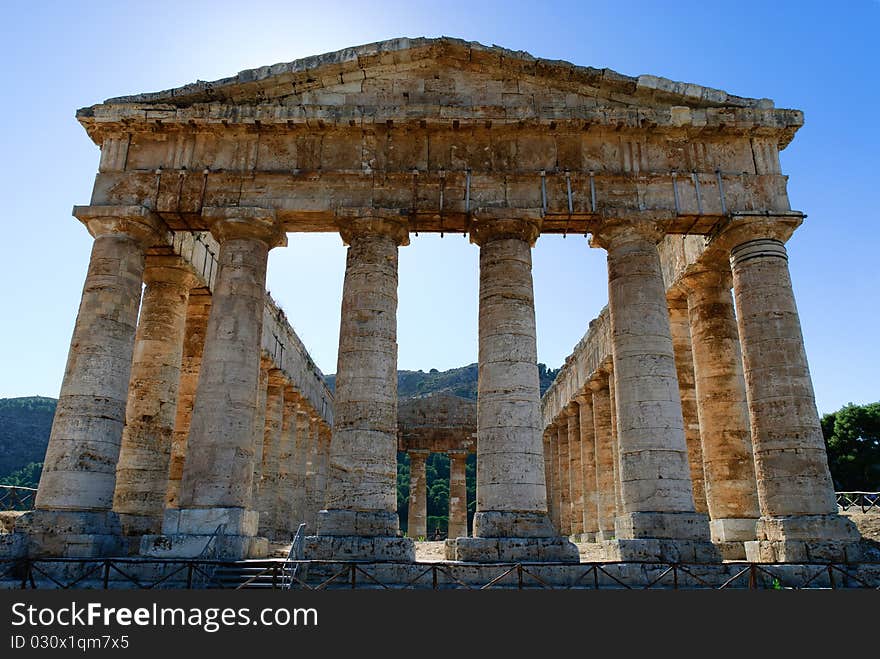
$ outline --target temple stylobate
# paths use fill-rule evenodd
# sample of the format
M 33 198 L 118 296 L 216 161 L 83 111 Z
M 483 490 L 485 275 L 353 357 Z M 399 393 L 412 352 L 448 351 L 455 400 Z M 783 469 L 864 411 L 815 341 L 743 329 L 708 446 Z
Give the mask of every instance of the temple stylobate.
M 606 559 L 712 562 L 739 555 L 765 561 L 856 560 L 858 533 L 837 511 L 787 266 L 786 242 L 805 217 L 790 207 L 778 157 L 804 121 L 800 111 L 775 108 L 772 102 L 646 75 L 635 77 L 447 38 L 393 40 L 242 72 L 232 78 L 114 99 L 80 110 L 76 116 L 102 153 L 90 204 L 74 209 L 95 240 L 35 511 L 22 526 L 33 555 L 105 555 L 130 549 L 149 556 L 199 556 L 211 538 L 221 537 L 224 556 L 241 557 L 265 554 L 266 538 L 280 538 L 305 521 L 307 558 L 412 562 L 413 541 L 400 535 L 396 507 L 398 254 L 413 232 L 466 233 L 479 250 L 479 380 L 476 418 L 477 496 L 473 533 L 449 540 L 447 558 L 462 561 L 579 561 L 574 539 L 593 542 Z M 266 260 L 300 232 L 335 232 L 347 246 L 335 398 L 285 321 L 267 336 L 266 290 Z M 531 255 L 545 233 L 590 235 L 590 246 L 607 250 L 609 303 L 542 401 L 539 393 Z M 207 283 L 196 252 L 177 247 L 188 236 L 205 236 L 217 261 Z

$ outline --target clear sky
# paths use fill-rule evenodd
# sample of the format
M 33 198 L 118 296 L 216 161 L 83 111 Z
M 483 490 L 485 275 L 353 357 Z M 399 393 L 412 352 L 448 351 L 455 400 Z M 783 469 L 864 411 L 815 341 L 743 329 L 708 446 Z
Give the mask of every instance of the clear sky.
M 76 109 L 113 97 L 228 76 L 245 69 L 400 36 L 452 36 L 633 75 L 652 74 L 718 88 L 743 96 L 773 98 L 778 107 L 803 109 L 806 123 L 781 158 L 793 207 L 810 215 L 789 243 L 790 262 L 820 413 L 848 403 L 880 400 L 878 277 L 880 218 L 875 206 L 880 179 L 875 163 L 880 145 L 875 114 L 880 102 L 878 42 L 880 6 L 879 0 L 691 2 L 488 1 L 322 2 L 149 1 L 21 2 L 6 0 L 0 46 L 4 118 L 2 167 L 3 225 L 0 260 L 0 397 L 58 394 L 92 239 L 70 213 L 72 205 L 88 203 L 99 152 L 73 117 Z M 446 369 L 477 361 L 477 248 L 460 236 L 422 235 L 400 251 L 399 366 L 406 369 Z M 607 299 L 604 251 L 588 249 L 582 237 L 544 236 L 534 249 L 539 361 L 558 368 Z M 289 247 L 271 252 L 267 283 L 321 369 L 335 372 L 344 253 L 338 235 L 291 236 Z

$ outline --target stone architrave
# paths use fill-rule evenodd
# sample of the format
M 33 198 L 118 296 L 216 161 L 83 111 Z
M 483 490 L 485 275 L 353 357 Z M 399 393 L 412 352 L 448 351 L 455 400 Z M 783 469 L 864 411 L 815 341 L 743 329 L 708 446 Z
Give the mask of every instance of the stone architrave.
M 547 505 L 535 333 L 535 315 L 530 253 L 540 230 L 540 212 L 503 210 L 495 214 L 484 212 L 477 215 L 471 228 L 471 241 L 480 246 L 479 347 L 479 372 L 477 426 L 477 498 L 473 538 L 457 538 L 447 543 L 447 555 L 463 561 L 556 560 L 577 562 L 577 546 L 558 536 L 547 514 Z
M 166 510 L 161 536 L 143 536 L 141 553 L 153 556 L 198 556 L 215 534 L 220 534 L 215 546 L 219 556 L 240 558 L 266 554 L 267 542 L 257 539 L 259 513 L 252 509 L 254 458 L 253 440 L 260 367 L 263 314 L 266 298 L 265 286 L 268 252 L 272 247 L 286 243 L 286 237 L 273 212 L 259 208 L 235 207 L 231 208 L 206 208 L 203 213 L 220 245 L 219 262 L 187 452 L 187 458 L 180 490 L 180 508 Z
M 119 519 L 111 512 L 117 463 L 122 437 L 132 359 L 145 262 L 145 249 L 159 239 L 165 228 L 152 212 L 141 207 L 92 206 L 74 208 L 74 215 L 86 225 L 94 240 L 69 354 L 33 511 L 16 521 L 16 530 L 27 534 L 30 556 L 105 556 L 122 552 Z
M 687 300 L 682 296 L 675 296 L 668 299 L 670 324 L 684 425 L 694 497 L 695 511 L 701 513 L 708 513 L 708 506 L 705 492 L 703 455 L 701 443 L 701 432 L 698 412 L 691 338 L 688 315 Z
M 607 252 L 617 434 L 622 509 L 615 520 L 616 539 L 605 546 L 606 556 L 620 560 L 644 560 L 710 562 L 721 560 L 718 551 L 711 543 L 707 515 L 695 512 L 694 501 L 665 290 L 656 243 L 663 234 L 655 223 L 642 219 L 607 222 L 593 234 L 593 244 L 605 247 Z
M 795 227 L 776 218 L 743 216 L 735 219 L 714 241 L 718 249 L 729 249 L 739 334 L 742 352 L 761 517 L 757 526 L 757 540 L 745 543 L 748 560 L 761 562 L 858 561 L 861 553 L 859 532 L 852 521 L 838 514 L 833 485 L 831 478 L 788 267 L 788 257 L 784 242 Z
M 687 294 L 695 376 L 695 384 L 712 540 L 719 546 L 726 559 L 746 559 L 744 542 L 755 540 L 759 508 L 741 352 L 733 300 L 730 290 L 732 284 L 728 263 L 716 269 L 695 268 L 682 279 Z
M 397 313 L 398 247 L 409 243 L 406 218 L 367 209 L 346 211 L 339 216 L 340 235 L 348 247 L 343 291 L 333 426 L 325 507 L 319 514 L 316 536 L 306 537 L 305 554 L 311 558 L 414 561 L 414 547 L 411 539 L 398 537 L 399 525 L 396 496 L 397 410 Z
M 427 539 L 427 499 L 426 476 L 426 461 L 429 455 L 428 451 L 409 451 L 410 463 L 410 479 L 407 536 L 414 539 Z
M 450 463 L 450 476 L 448 526 L 447 536 L 451 538 L 464 537 L 468 536 L 467 521 L 467 502 L 466 469 L 467 451 L 448 451 Z
M 578 403 L 579 425 L 581 452 L 581 464 L 583 501 L 581 542 L 594 542 L 598 531 L 598 516 L 597 512 L 598 500 L 595 443 L 595 432 L 593 412 L 593 395 L 589 392 L 577 394 L 574 400 Z
M 113 508 L 119 517 L 124 535 L 133 536 L 160 532 L 168 487 L 170 458 L 177 411 L 178 390 L 189 293 L 197 282 L 196 276 L 179 256 L 151 255 L 146 258 L 144 277 L 145 286 L 135 341 L 124 429 L 117 466 Z
M 178 401 L 174 432 L 172 438 L 167 490 L 166 495 L 166 508 L 177 508 L 179 504 L 179 489 L 185 463 L 187 442 L 197 387 L 212 297 L 206 288 L 192 290 L 188 300 L 178 392 Z

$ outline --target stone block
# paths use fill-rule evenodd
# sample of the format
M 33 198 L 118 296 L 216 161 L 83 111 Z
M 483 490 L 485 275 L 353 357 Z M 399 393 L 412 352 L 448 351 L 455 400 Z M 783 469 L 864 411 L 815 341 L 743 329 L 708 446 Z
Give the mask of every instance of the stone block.
M 604 561 L 641 562 L 696 563 L 721 563 L 721 555 L 718 549 L 711 543 L 707 541 L 679 540 L 656 538 L 618 539 L 601 543 L 601 549 Z
M 615 520 L 615 533 L 617 538 L 639 539 L 644 538 L 664 538 L 680 540 L 692 540 L 708 542 L 710 537 L 708 517 L 704 514 L 683 512 L 634 512 L 617 516 Z
M 758 540 L 777 541 L 794 540 L 813 541 L 820 540 L 857 542 L 860 538 L 859 532 L 852 520 L 837 514 L 829 515 L 800 515 L 796 516 L 760 519 L 757 526 Z
M 363 537 L 357 536 L 331 536 L 319 535 L 305 537 L 303 549 L 305 558 L 311 560 L 382 562 L 415 562 L 414 542 L 409 538 L 386 536 Z
M 165 509 L 162 529 L 164 535 L 210 535 L 214 533 L 219 525 L 224 524 L 228 535 L 255 536 L 258 530 L 259 516 L 258 512 L 241 508 L 193 508 Z
M 712 541 L 716 543 L 731 543 L 748 541 L 756 539 L 757 519 L 745 518 L 727 518 L 725 519 L 716 519 L 710 521 L 710 530 Z
M 0 534 L 0 560 L 9 560 L 21 558 L 27 555 L 27 536 L 19 532 L 17 533 L 4 533 Z
M 385 511 L 358 511 L 339 509 L 318 511 L 317 523 L 318 535 L 323 536 L 335 536 L 348 537 L 352 536 L 369 537 L 396 537 L 399 527 L 398 518 L 396 513 Z
M 268 539 L 245 535 L 226 535 L 212 536 L 208 534 L 174 534 L 170 535 L 146 535 L 141 538 L 140 554 L 147 557 L 162 558 L 196 558 L 202 556 L 213 536 L 213 547 L 209 552 L 212 558 L 231 560 L 240 560 L 246 558 L 262 558 L 268 555 Z
M 713 543 L 717 548 L 721 555 L 723 560 L 728 561 L 736 561 L 747 560 L 745 548 L 745 543 L 742 541 L 733 541 L 719 542 L 713 540 Z
M 580 561 L 577 547 L 566 539 L 558 537 L 511 537 L 505 538 L 463 537 L 448 541 L 445 548 L 447 559 L 462 562 L 487 563 L 494 562 L 561 562 L 576 563 Z
M 474 535 L 483 538 L 554 537 L 556 535 L 552 524 L 548 516 L 544 513 L 507 512 L 502 511 L 477 512 L 474 517 Z
M 746 556 L 748 562 L 763 563 L 856 563 L 863 559 L 864 552 L 861 542 L 804 540 L 758 540 L 744 543 Z

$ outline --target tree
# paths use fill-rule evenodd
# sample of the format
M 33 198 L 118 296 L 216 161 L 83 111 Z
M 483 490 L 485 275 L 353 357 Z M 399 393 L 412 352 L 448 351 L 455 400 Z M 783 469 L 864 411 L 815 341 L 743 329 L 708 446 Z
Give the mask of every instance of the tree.
M 837 411 L 823 416 L 821 420 L 821 426 L 827 449 L 829 465 L 836 491 L 880 491 L 880 402 L 863 405 L 855 405 L 851 403 Z

